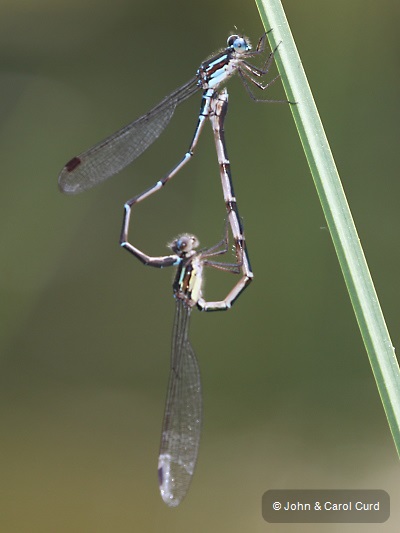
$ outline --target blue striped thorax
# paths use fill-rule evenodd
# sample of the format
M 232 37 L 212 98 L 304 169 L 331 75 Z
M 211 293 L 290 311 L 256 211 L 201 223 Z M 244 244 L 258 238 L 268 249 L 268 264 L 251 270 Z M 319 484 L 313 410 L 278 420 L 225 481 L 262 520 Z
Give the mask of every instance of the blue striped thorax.
M 236 35 L 231 35 L 227 41 L 228 45 L 226 49 L 215 55 L 201 64 L 196 74 L 199 80 L 199 83 L 204 90 L 210 88 L 216 88 L 234 74 L 244 57 L 251 49 L 251 44 L 247 38 Z

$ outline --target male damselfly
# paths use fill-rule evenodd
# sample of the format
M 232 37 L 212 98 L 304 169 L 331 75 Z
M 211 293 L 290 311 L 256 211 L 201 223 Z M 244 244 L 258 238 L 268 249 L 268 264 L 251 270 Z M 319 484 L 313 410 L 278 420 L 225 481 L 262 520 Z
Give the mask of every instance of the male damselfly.
M 247 37 L 232 34 L 228 39 L 226 48 L 201 64 L 196 73 L 195 77 L 165 98 L 150 111 L 86 151 L 72 158 L 64 167 L 59 176 L 59 186 L 64 193 L 71 194 L 79 193 L 91 188 L 119 172 L 132 162 L 155 141 L 170 121 L 177 106 L 199 90 L 203 91 L 202 102 L 198 121 L 190 148 L 183 158 L 162 181 L 166 183 L 191 157 L 210 107 L 210 102 L 218 88 L 234 74 L 238 73 L 250 95 L 255 101 L 276 102 L 276 100 L 257 100 L 250 89 L 248 81 L 263 90 L 268 88 L 279 76 L 264 85 L 255 78 L 262 78 L 268 71 L 273 59 L 274 51 L 269 54 L 262 69 L 248 63 L 247 59 L 262 54 L 265 48 L 266 33 L 264 33 L 254 51 Z

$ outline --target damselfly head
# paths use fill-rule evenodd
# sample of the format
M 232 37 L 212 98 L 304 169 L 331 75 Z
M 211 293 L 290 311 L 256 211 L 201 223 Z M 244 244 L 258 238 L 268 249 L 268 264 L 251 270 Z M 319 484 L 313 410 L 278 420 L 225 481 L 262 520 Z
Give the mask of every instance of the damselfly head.
M 248 38 L 243 36 L 236 35 L 232 35 L 228 37 L 227 42 L 228 47 L 232 48 L 235 52 L 242 53 L 247 52 L 252 49 L 251 48 L 251 44 Z
M 198 247 L 200 243 L 196 236 L 189 234 L 182 234 L 175 239 L 168 245 L 171 250 L 175 253 L 179 255 L 183 255 L 189 253 Z

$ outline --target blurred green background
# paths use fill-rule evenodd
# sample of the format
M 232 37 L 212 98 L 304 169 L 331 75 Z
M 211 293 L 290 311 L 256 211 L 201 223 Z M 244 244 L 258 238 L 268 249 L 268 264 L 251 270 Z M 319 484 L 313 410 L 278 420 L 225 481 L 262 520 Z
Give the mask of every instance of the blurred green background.
M 191 338 L 202 369 L 205 417 L 197 470 L 188 496 L 178 509 L 169 510 L 159 498 L 156 475 L 158 444 L 168 375 L 170 336 L 175 305 L 171 293 L 172 271 L 146 268 L 117 246 L 124 201 L 153 183 L 177 162 L 187 147 L 195 125 L 200 94 L 180 107 L 165 134 L 131 167 L 102 186 L 78 197 L 64 197 L 57 189 L 57 174 L 67 160 L 143 113 L 192 76 L 202 60 L 224 44 L 235 25 L 255 42 L 263 31 L 253 2 L 237 1 L 172 2 L 47 0 L 2 0 L 0 26 L 1 296 L 0 533 L 173 532 L 398 531 L 399 463 L 325 222 L 288 106 L 254 104 L 236 78 L 229 83 L 230 103 L 226 132 L 236 190 L 256 279 L 229 313 L 192 314 Z M 284 4 L 338 166 L 395 347 L 399 345 L 399 137 L 400 130 L 399 3 L 394 0 L 321 2 L 292 0 Z M 223 231 L 224 209 L 210 126 L 206 126 L 195 159 L 160 193 L 135 210 L 132 240 L 151 254 L 164 254 L 166 242 L 183 230 L 196 233 L 205 247 L 218 241 Z M 387 490 L 392 498 L 392 518 L 383 525 L 272 525 L 262 521 L 261 494 L 270 488 L 378 488 Z M 206 297 L 221 297 L 220 273 L 208 277 Z M 268 96 L 283 98 L 279 83 Z

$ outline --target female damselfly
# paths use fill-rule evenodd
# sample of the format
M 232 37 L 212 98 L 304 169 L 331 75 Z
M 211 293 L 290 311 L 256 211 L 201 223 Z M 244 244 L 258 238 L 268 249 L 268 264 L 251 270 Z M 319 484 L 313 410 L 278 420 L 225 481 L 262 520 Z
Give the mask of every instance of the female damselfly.
M 194 235 L 184 234 L 175 239 L 169 246 L 173 254 L 165 256 L 151 257 L 130 244 L 131 252 L 144 264 L 158 268 L 178 266 L 173 286 L 173 290 L 176 303 L 175 317 L 173 327 L 169 382 L 161 435 L 161 441 L 158 462 L 158 474 L 160 493 L 165 503 L 173 508 L 179 504 L 187 493 L 197 461 L 202 421 L 202 398 L 200 372 L 197 359 L 189 339 L 189 321 L 192 309 L 197 306 L 201 311 L 220 311 L 229 309 L 239 295 L 251 280 L 252 274 L 246 262 L 240 260 L 233 264 L 215 261 L 215 257 L 225 254 L 228 250 L 228 224 L 224 239 L 212 247 L 201 251 L 195 251 L 200 243 Z M 204 267 L 211 267 L 241 275 L 240 279 L 222 301 L 206 301 L 203 296 Z

